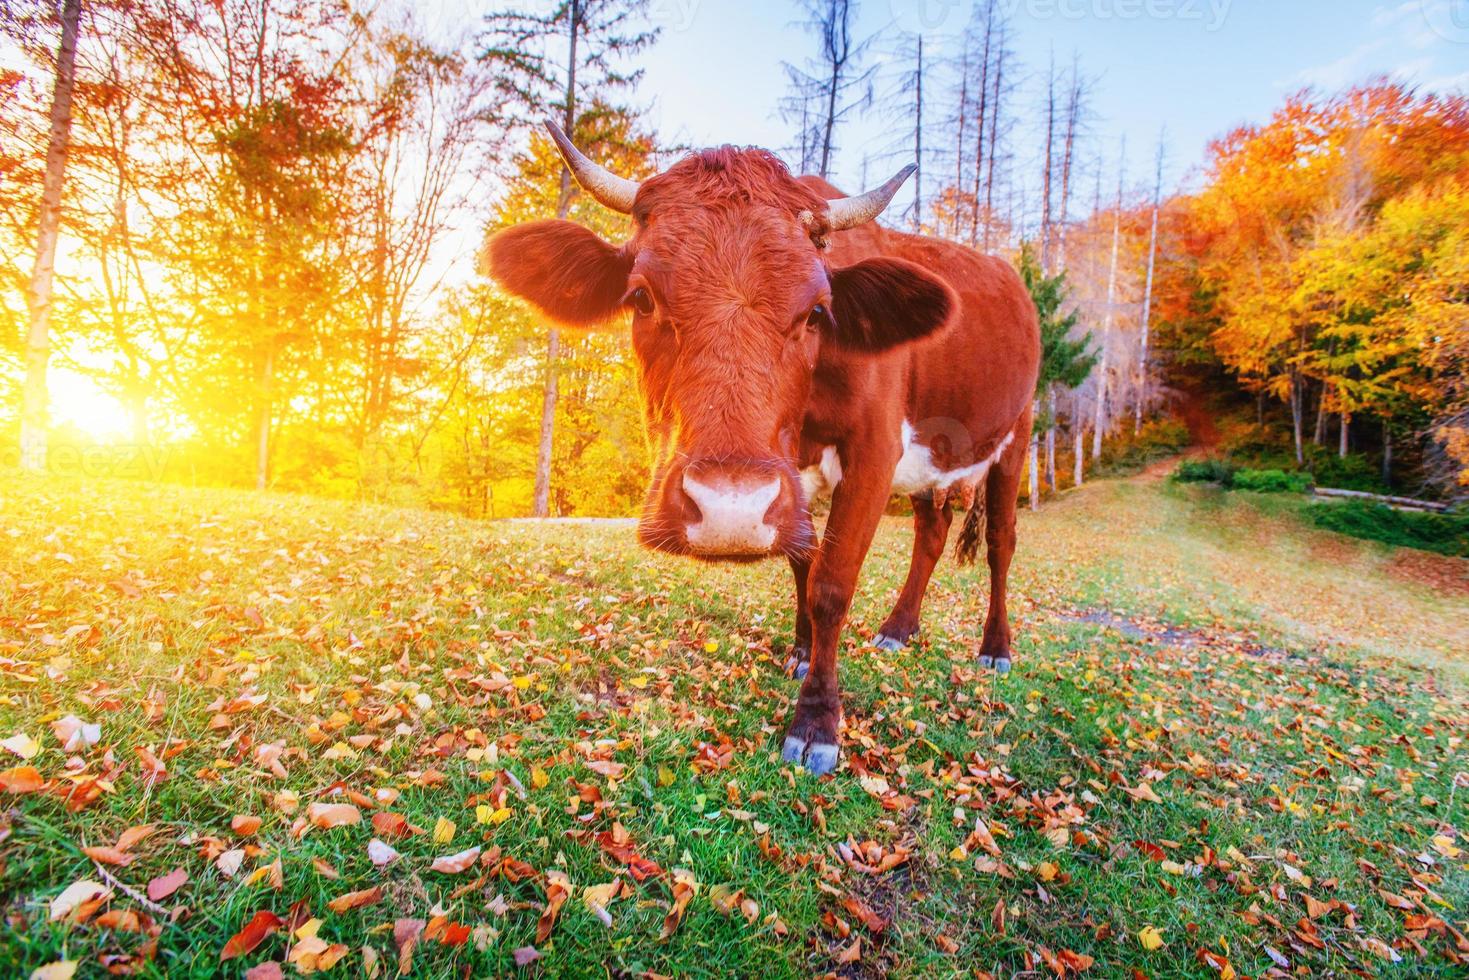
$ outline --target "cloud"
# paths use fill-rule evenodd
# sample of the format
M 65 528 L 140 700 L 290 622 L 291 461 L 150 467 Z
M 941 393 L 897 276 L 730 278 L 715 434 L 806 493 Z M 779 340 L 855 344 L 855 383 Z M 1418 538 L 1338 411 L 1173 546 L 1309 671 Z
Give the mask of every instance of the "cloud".
M 1371 38 L 1335 60 L 1302 70 L 1283 82 L 1286 88 L 1313 87 L 1327 91 L 1337 91 L 1378 74 L 1387 74 L 1405 81 L 1421 82 L 1426 78 L 1435 78 L 1426 85 L 1439 91 L 1441 82 L 1463 79 L 1456 71 L 1462 61 L 1463 47 L 1439 28 L 1452 13 L 1450 5 L 1462 0 L 1405 0 L 1399 4 L 1377 7 L 1368 21 Z M 1396 64 L 1390 56 L 1394 53 L 1421 52 L 1421 56 Z

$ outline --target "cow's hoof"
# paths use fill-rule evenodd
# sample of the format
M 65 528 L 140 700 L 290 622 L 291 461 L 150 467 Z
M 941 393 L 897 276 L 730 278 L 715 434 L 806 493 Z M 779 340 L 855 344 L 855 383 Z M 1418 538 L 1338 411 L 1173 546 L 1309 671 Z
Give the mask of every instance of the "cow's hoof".
M 987 655 L 983 655 L 978 658 L 979 667 L 987 669 L 993 668 L 998 675 L 1004 675 L 1009 673 L 1011 669 L 1011 661 L 1009 657 L 994 657 Z
M 906 649 L 906 643 L 902 640 L 896 638 L 879 632 L 875 638 L 872 645 L 878 649 L 891 652 L 898 652 Z
M 792 676 L 798 680 L 804 680 L 809 670 L 809 649 L 803 646 L 793 648 L 784 668 L 786 674 Z
M 788 735 L 783 743 L 782 758 L 785 762 L 802 764 L 810 773 L 816 776 L 824 775 L 834 770 L 840 757 L 839 747 L 835 744 L 815 742 L 810 743 L 794 735 Z

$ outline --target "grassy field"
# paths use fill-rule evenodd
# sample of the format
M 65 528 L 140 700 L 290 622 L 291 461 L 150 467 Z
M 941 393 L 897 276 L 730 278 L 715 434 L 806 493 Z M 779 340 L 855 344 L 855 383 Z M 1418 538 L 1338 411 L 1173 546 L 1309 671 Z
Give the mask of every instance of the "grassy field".
M 1462 977 L 1469 954 L 1469 563 L 1309 531 L 1287 503 L 1143 478 L 1091 485 L 1023 518 L 1011 599 L 1018 643 L 1014 673 L 999 681 L 973 664 L 986 587 L 983 572 L 941 564 L 916 647 L 895 655 L 866 648 L 907 570 L 907 522 L 888 519 L 866 567 L 842 662 L 847 730 L 842 768 L 820 781 L 777 760 L 795 684 L 780 673 L 791 628 L 790 580 L 783 565 L 716 569 L 640 553 L 627 526 L 500 524 L 294 498 L 134 485 L 29 482 L 0 477 L 0 975 L 116 970 L 176 978 L 328 971 L 329 975 L 766 975 L 1227 976 L 1295 973 Z

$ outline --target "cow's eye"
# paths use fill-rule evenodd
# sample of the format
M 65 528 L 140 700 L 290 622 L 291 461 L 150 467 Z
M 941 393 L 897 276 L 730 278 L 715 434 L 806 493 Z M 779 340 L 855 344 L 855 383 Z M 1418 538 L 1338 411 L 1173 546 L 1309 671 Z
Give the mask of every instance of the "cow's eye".
M 823 304 L 816 304 L 807 315 L 806 324 L 813 329 L 822 329 L 830 327 L 832 323 L 831 315 L 827 307 Z
M 629 293 L 626 299 L 627 305 L 631 307 L 637 316 L 648 317 L 654 313 L 654 303 L 651 295 L 645 287 L 637 287 Z

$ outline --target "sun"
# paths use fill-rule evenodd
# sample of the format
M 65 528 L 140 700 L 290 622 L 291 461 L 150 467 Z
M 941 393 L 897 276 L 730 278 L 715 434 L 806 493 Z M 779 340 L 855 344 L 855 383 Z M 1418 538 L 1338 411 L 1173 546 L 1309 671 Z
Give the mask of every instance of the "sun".
M 70 427 L 100 443 L 117 443 L 129 437 L 132 431 L 132 421 L 126 407 L 117 399 L 99 387 L 93 379 L 74 371 L 63 368 L 54 368 L 49 372 L 48 383 L 50 395 L 50 419 L 53 429 Z

